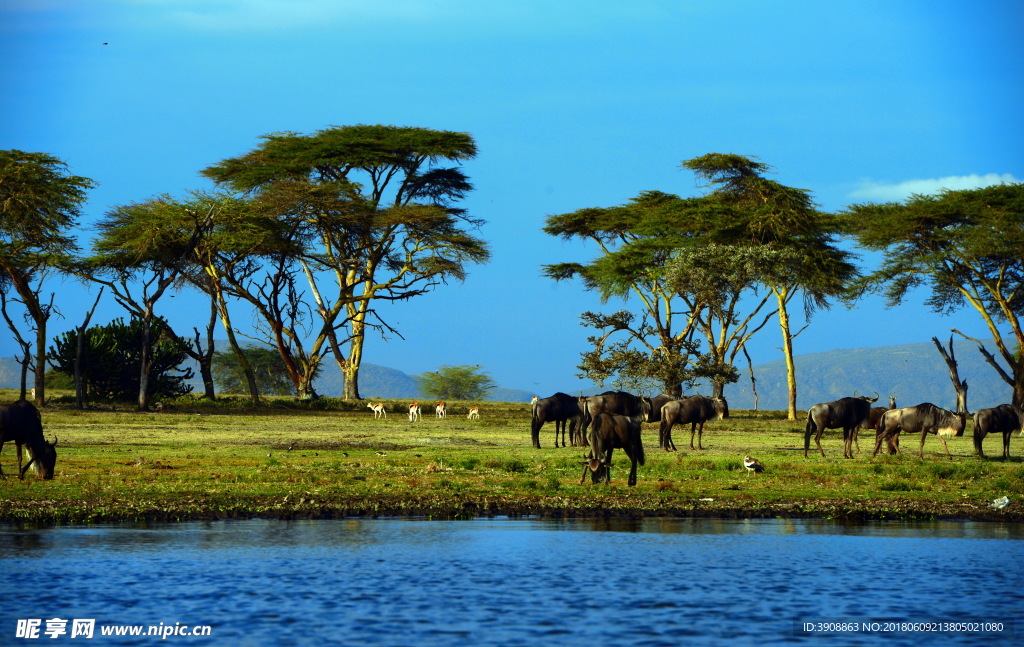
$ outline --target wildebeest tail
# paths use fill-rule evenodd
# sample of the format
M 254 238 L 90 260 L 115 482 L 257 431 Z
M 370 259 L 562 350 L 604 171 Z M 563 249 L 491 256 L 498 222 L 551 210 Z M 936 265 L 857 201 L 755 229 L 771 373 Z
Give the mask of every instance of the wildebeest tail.
M 983 454 L 982 446 L 982 442 L 986 434 L 987 430 L 982 428 L 982 423 L 980 413 L 980 411 L 974 414 L 973 418 L 974 424 L 973 443 L 976 451 L 979 455 Z
M 807 421 L 805 429 L 805 439 L 804 443 L 805 455 L 809 449 L 810 440 L 815 431 L 815 427 L 811 411 L 808 411 Z

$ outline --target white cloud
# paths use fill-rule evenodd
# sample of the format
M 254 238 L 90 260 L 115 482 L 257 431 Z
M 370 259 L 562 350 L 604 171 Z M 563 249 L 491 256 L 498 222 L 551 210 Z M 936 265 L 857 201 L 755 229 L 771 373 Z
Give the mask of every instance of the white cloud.
M 1014 183 L 1022 181 L 1007 173 L 1002 174 L 991 173 L 983 175 L 975 174 L 961 176 L 951 176 L 933 179 L 917 179 L 894 183 L 886 183 L 870 181 L 862 181 L 859 188 L 849 194 L 849 198 L 856 201 L 887 202 L 904 200 L 913 194 L 934 195 L 944 189 L 955 190 L 969 190 L 1004 183 Z

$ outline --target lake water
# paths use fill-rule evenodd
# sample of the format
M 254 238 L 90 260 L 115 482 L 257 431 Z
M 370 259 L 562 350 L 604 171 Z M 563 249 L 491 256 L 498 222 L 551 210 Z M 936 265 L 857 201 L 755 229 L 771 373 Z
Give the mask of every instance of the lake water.
M 397 520 L 251 521 L 29 529 L 0 527 L 0 565 L 5 601 L 0 610 L 0 644 L 178 644 L 257 645 L 280 644 L 395 645 L 729 645 L 831 642 L 838 645 L 1024 644 L 1024 525 L 961 522 L 845 524 L 802 520 L 554 520 L 497 518 L 466 521 Z M 100 633 L 131 625 L 154 628 L 164 636 L 105 637 Z M 197 627 L 209 636 L 180 635 Z

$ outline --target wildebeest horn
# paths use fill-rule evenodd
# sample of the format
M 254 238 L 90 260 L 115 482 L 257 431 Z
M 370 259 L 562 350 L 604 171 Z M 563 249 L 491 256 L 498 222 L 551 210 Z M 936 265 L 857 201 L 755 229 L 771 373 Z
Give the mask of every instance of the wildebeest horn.
M 873 399 L 869 401 L 874 402 L 878 400 L 879 399 L 879 395 L 876 391 L 874 399 Z
M 53 443 L 50 444 L 54 447 L 56 447 L 56 446 L 58 442 L 58 437 L 55 435 Z

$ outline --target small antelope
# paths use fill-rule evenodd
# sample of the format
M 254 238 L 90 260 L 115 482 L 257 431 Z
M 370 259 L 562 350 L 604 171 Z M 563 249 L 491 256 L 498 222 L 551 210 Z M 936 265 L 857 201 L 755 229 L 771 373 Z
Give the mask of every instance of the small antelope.
M 479 408 L 478 406 L 474 406 L 469 409 L 467 419 L 471 420 L 475 420 L 480 418 Z
M 420 406 L 418 402 L 412 402 L 409 407 L 409 419 L 411 423 L 421 418 L 420 410 Z
M 386 411 L 384 403 L 379 402 L 377 403 L 369 403 L 368 406 L 374 413 L 375 420 L 381 417 L 386 418 Z
M 446 404 L 443 400 L 437 403 L 435 410 L 437 418 L 446 418 Z

